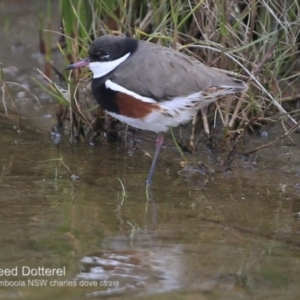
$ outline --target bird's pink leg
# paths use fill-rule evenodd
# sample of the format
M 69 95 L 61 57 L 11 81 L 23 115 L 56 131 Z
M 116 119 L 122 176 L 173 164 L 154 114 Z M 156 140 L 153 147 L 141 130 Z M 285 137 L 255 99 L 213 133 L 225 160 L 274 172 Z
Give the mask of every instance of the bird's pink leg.
M 154 156 L 152 162 L 151 166 L 146 183 L 149 185 L 151 183 L 152 179 L 155 169 L 158 157 L 162 146 L 164 141 L 164 136 L 162 132 L 159 132 L 156 141 L 156 148 Z

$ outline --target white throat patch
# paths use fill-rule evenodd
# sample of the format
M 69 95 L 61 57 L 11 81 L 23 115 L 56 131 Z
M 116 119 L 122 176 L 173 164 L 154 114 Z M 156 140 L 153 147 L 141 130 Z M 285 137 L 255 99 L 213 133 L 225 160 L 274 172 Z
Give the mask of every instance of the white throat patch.
M 117 67 L 123 62 L 130 56 L 130 53 L 127 53 L 127 54 L 120 58 L 116 60 L 107 62 L 90 62 L 89 65 L 90 70 L 93 72 L 93 78 L 100 78 L 104 76 L 109 73 Z

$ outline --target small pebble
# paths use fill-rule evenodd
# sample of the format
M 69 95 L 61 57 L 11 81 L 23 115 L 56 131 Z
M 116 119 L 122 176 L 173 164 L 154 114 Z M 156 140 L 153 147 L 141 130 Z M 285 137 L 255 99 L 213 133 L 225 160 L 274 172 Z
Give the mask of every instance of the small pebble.
M 260 133 L 260 137 L 266 138 L 267 136 L 268 138 L 268 132 L 266 131 L 261 131 Z
M 11 75 L 15 75 L 19 70 L 17 67 L 13 66 L 9 66 L 7 67 L 6 67 L 2 69 L 4 74 Z
M 72 174 L 71 177 L 72 180 L 76 180 L 79 179 L 79 176 L 78 176 L 74 174 Z
M 53 140 L 54 144 L 59 144 L 61 140 L 62 136 L 59 132 L 51 132 L 52 142 Z
M 22 99 L 23 98 L 26 96 L 26 92 L 25 91 L 21 91 L 17 93 L 17 97 Z

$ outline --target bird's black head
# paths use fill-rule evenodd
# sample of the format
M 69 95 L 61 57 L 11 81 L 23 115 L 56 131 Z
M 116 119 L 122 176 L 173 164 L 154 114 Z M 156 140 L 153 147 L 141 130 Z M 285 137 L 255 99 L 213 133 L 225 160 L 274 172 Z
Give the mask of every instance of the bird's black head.
M 138 45 L 138 41 L 133 38 L 124 37 L 108 35 L 106 36 L 102 36 L 93 41 L 89 49 L 89 62 L 106 62 L 113 61 L 120 58 L 129 53 L 131 54 L 137 50 Z
M 131 55 L 137 50 L 138 46 L 138 40 L 131 38 L 108 35 L 106 36 L 102 36 L 93 41 L 89 49 L 89 56 L 87 59 L 76 62 L 67 67 L 67 71 L 68 70 L 85 67 L 89 67 L 93 74 L 93 78 L 101 78 L 112 72 L 115 69 Z

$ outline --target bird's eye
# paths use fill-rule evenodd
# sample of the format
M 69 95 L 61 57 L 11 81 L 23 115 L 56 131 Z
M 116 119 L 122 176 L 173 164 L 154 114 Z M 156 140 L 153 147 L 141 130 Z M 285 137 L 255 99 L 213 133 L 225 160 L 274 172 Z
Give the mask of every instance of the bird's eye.
M 105 61 L 109 60 L 110 56 L 108 52 L 104 51 L 99 51 L 95 53 L 95 56 L 101 61 Z
M 92 52 L 90 55 L 90 59 L 93 61 L 95 61 L 104 62 L 112 60 L 110 58 L 110 54 L 106 51 L 98 51 L 96 52 Z
M 109 54 L 105 54 L 100 56 L 102 58 L 100 59 L 107 60 L 111 57 L 110 56 Z

